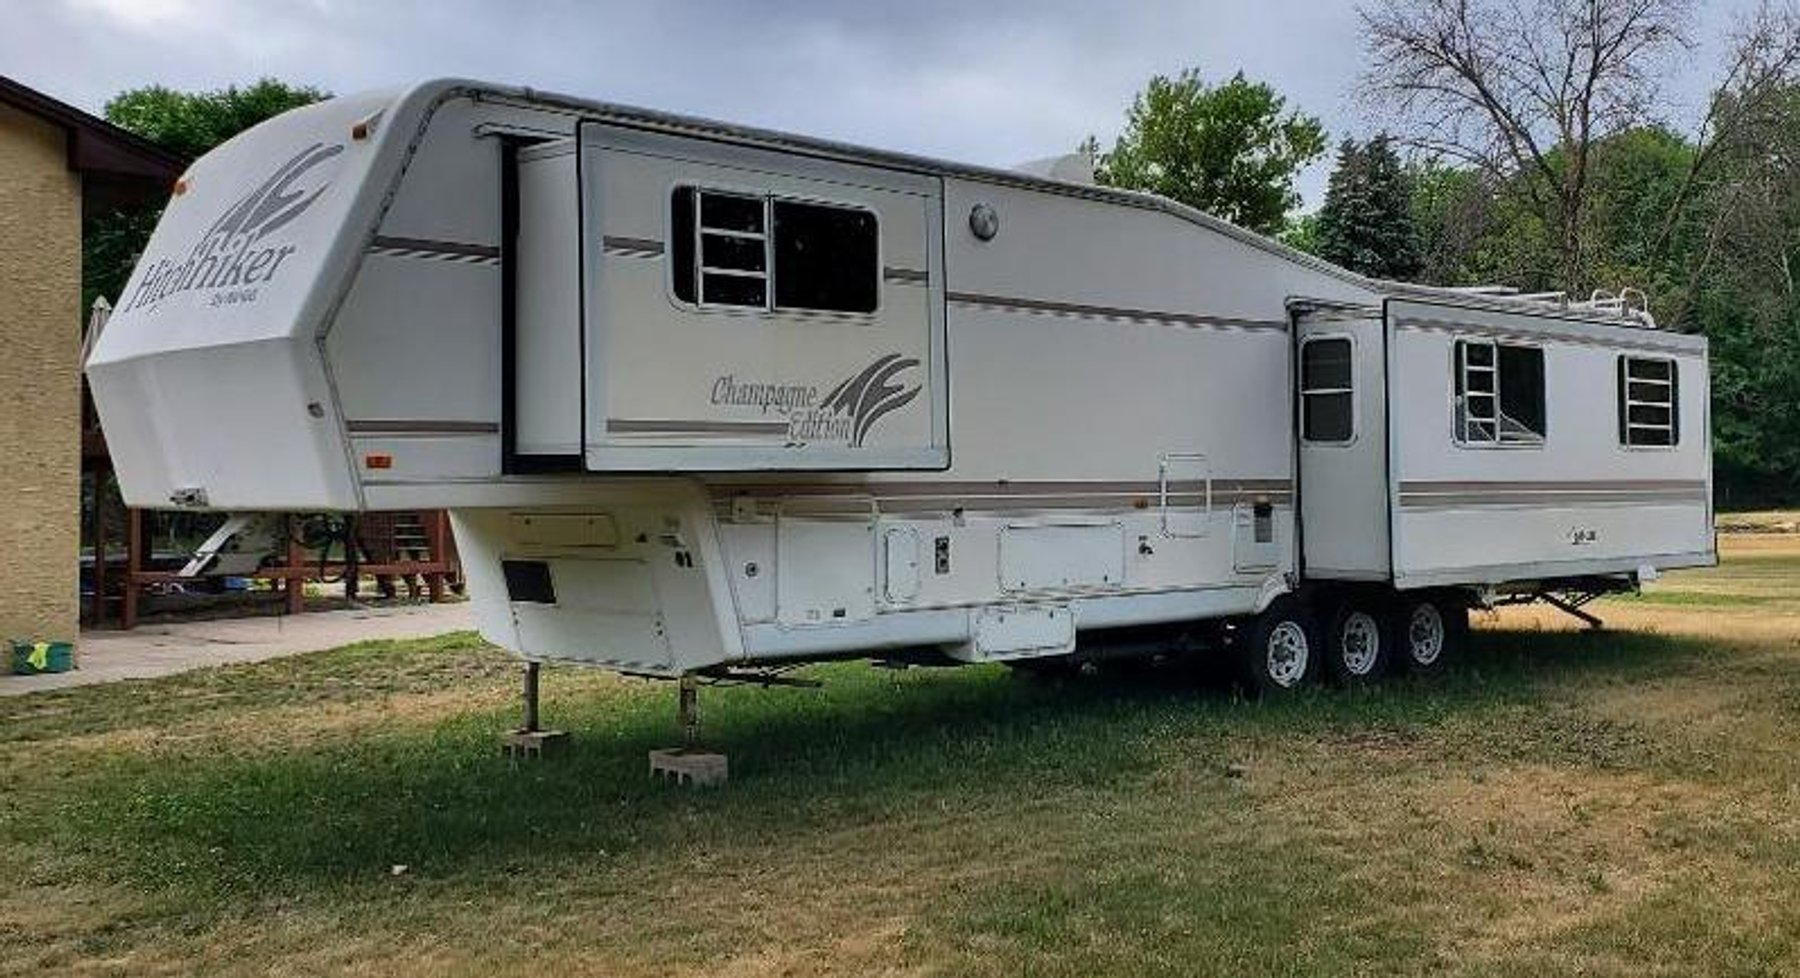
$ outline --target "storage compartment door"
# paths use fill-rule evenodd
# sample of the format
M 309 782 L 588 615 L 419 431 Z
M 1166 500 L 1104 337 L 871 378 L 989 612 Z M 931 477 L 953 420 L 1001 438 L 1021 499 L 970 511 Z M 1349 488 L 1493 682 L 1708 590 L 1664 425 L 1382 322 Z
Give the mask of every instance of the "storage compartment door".
M 941 182 L 935 178 L 683 137 L 588 124 L 581 128 L 586 384 L 585 466 L 593 471 L 862 470 L 942 469 L 949 461 L 941 242 Z
M 871 515 L 859 515 L 849 508 L 843 513 L 782 513 L 777 524 L 777 619 L 783 625 L 845 624 L 873 619 L 875 612 L 875 524 Z

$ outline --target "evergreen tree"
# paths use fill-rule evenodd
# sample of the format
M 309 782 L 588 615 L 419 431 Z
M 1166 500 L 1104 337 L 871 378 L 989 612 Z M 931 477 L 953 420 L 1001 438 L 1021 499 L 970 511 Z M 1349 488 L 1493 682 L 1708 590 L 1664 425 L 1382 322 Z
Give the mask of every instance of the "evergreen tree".
M 1317 238 L 1321 257 L 1363 274 L 1383 279 L 1410 280 L 1419 274 L 1422 264 L 1417 230 L 1413 222 L 1411 189 L 1407 175 L 1387 136 L 1381 135 L 1361 146 L 1347 138 L 1340 146 L 1336 168 L 1330 178 L 1325 200 L 1319 215 Z

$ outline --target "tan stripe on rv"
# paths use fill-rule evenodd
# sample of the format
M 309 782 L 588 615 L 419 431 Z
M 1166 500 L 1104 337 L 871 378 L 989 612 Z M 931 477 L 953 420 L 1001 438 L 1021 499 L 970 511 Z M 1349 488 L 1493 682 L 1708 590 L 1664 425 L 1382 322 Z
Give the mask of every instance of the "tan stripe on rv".
M 1065 481 L 1006 480 L 1002 481 L 898 481 L 823 483 L 785 483 L 769 482 L 708 484 L 709 491 L 716 496 L 748 495 L 762 497 L 805 495 L 854 495 L 890 498 L 913 497 L 946 498 L 1009 498 L 1018 496 L 1107 495 L 1158 494 L 1163 484 L 1155 480 L 1133 481 L 1097 480 Z M 1245 494 L 1287 492 L 1292 484 L 1286 479 L 1212 479 L 1210 484 L 1215 497 L 1225 492 Z M 1172 480 L 1167 484 L 1171 492 L 1205 493 L 1207 480 Z
M 1599 491 L 1704 490 L 1707 484 L 1702 480 L 1558 480 L 1536 481 L 1502 480 L 1481 480 L 1477 481 L 1402 481 L 1399 489 L 1403 493 L 1507 491 L 1580 492 Z
M 1451 508 L 1493 506 L 1547 505 L 1646 504 L 1681 502 L 1704 503 L 1709 497 L 1708 485 L 1702 480 L 1566 480 L 1560 481 L 1415 481 L 1400 483 L 1400 505 L 1404 508 Z
M 1092 510 L 1149 509 L 1162 499 L 1162 485 L 1154 481 L 1094 481 L 924 482 L 817 483 L 805 484 L 752 483 L 708 485 L 708 490 L 722 511 L 728 511 L 732 499 L 747 497 L 765 501 L 793 501 L 808 508 L 825 499 L 854 500 L 865 507 L 872 500 L 883 513 L 945 512 L 956 509 L 980 512 L 1015 512 L 1049 510 Z M 1167 504 L 1181 508 L 1205 507 L 1209 499 L 1215 509 L 1256 502 L 1286 504 L 1292 497 L 1288 480 L 1215 479 L 1209 496 L 1205 480 L 1177 480 L 1167 484 Z

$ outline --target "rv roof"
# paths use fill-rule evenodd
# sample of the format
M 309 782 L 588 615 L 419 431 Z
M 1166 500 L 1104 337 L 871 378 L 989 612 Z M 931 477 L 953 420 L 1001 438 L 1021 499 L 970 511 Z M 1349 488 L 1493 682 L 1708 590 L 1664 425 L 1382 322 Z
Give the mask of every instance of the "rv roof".
M 517 100 L 535 108 L 549 108 L 643 128 L 692 134 L 826 158 L 869 163 L 928 174 L 956 176 L 1004 185 L 1027 186 L 1072 196 L 1108 200 L 1120 204 L 1160 210 L 1308 268 L 1387 296 L 1430 299 L 1438 302 L 1543 314 L 1547 305 L 1572 318 L 1640 328 L 1657 328 L 1646 308 L 1633 308 L 1614 297 L 1573 303 L 1559 293 L 1521 294 L 1503 287 L 1445 288 L 1370 278 L 1238 226 L 1200 210 L 1154 194 L 905 153 L 533 89 L 458 79 L 443 79 L 421 83 L 410 94 L 435 101 L 464 92 L 480 97 Z M 1625 289 L 1619 293 L 1643 296 L 1637 289 Z

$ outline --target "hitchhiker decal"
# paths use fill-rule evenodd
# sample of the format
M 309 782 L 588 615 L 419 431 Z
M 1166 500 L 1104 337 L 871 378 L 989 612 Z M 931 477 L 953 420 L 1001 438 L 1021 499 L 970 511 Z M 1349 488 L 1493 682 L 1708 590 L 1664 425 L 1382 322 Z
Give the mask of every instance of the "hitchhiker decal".
M 749 406 L 787 417 L 789 425 L 787 436 L 790 443 L 839 442 L 858 448 L 878 420 L 913 401 L 922 389 L 919 383 L 906 383 L 901 376 L 919 366 L 919 359 L 890 352 L 836 385 L 821 398 L 819 387 L 802 383 L 769 383 L 740 381 L 735 375 L 718 376 L 713 385 L 710 400 L 714 405 Z
M 210 291 L 207 303 L 215 307 L 256 301 L 259 286 L 273 280 L 289 257 L 297 250 L 296 245 L 266 241 L 271 235 L 289 225 L 313 205 L 331 184 L 321 165 L 341 155 L 344 145 L 316 143 L 293 156 L 258 186 L 237 200 L 210 226 L 180 264 L 167 258 L 146 261 L 123 310 L 151 309 L 170 296 L 193 290 Z M 319 182 L 308 186 L 309 178 Z

